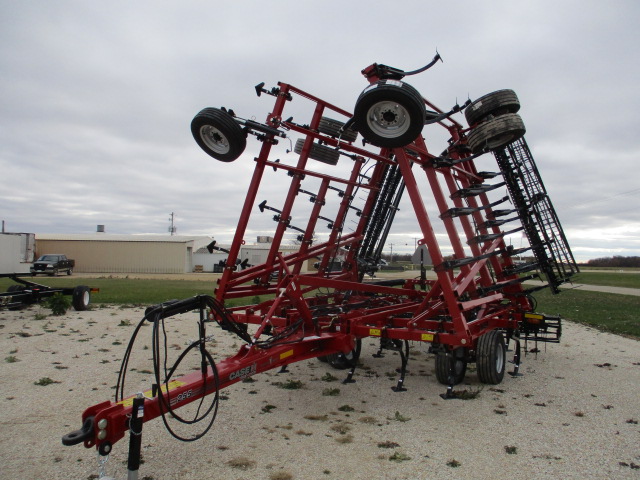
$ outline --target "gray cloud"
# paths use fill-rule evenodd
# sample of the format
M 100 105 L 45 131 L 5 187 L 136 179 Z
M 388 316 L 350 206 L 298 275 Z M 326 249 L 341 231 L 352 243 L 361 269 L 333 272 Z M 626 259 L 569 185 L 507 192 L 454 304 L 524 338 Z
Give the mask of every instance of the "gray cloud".
M 444 108 L 501 88 L 514 88 L 520 97 L 528 141 L 577 258 L 584 260 L 600 255 L 640 255 L 639 179 L 637 171 L 640 143 L 634 130 L 639 107 L 636 21 L 640 8 L 633 0 L 606 4 L 595 0 L 560 2 L 396 2 L 377 5 L 370 2 L 212 2 L 191 0 L 167 5 L 156 2 L 0 2 L 0 7 L 0 143 L 0 215 L 10 231 L 87 234 L 103 223 L 111 233 L 166 233 L 170 212 L 175 212 L 179 234 L 212 234 L 223 241 L 231 239 L 260 144 L 251 138 L 245 156 L 229 166 L 215 161 L 199 150 L 189 131 L 190 120 L 202 107 L 226 105 L 242 116 L 263 120 L 273 106 L 270 98 L 256 98 L 252 86 L 264 80 L 269 88 L 279 81 L 291 83 L 350 111 L 365 83 L 358 71 L 376 61 L 412 70 L 427 62 L 438 48 L 445 62 L 410 81 L 427 98 Z M 408 201 L 404 201 L 390 241 L 410 250 L 417 232 Z M 440 153 L 447 139 L 430 127 L 424 131 L 431 150 Z M 264 185 L 264 197 L 277 202 L 288 182 Z M 259 216 L 251 233 L 267 233 L 274 226 L 269 216 Z M 304 105 L 292 104 L 290 109 L 301 122 L 306 114 Z M 274 153 L 285 158 L 289 142 L 283 140 Z

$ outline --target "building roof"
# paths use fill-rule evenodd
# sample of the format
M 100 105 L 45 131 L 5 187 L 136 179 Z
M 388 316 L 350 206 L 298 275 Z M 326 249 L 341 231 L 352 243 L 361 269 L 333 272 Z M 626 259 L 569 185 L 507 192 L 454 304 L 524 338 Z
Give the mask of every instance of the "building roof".
M 143 234 L 137 235 L 96 233 L 90 234 L 47 234 L 37 233 L 35 236 L 36 240 L 71 241 L 101 241 L 124 242 L 152 242 L 175 243 L 188 243 L 193 242 L 200 245 L 204 242 L 209 243 L 212 239 L 211 237 L 201 236 L 158 235 L 148 234 Z

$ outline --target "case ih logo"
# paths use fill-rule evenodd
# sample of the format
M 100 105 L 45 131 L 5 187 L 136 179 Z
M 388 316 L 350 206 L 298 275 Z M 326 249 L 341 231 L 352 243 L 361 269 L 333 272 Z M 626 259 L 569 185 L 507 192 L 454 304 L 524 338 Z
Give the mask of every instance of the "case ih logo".
M 254 364 L 231 373 L 229 376 L 229 380 L 239 379 L 243 379 L 248 377 L 256 373 L 257 369 L 257 364 L 254 363 Z

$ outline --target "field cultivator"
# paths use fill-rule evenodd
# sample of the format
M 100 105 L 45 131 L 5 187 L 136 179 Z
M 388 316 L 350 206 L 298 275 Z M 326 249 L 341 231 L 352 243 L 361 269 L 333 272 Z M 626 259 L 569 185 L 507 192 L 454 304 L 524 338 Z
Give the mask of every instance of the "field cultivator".
M 479 382 L 498 385 L 505 375 L 507 344 L 513 347 L 514 376 L 518 374 L 522 340 L 558 342 L 561 332 L 561 318 L 535 313 L 532 292 L 548 286 L 554 294 L 578 269 L 524 137 L 525 127 L 518 113 L 521 104 L 513 90 L 501 90 L 446 110 L 438 109 L 403 79 L 431 68 L 440 59 L 437 55 L 429 65 L 411 72 L 375 63 L 361 71 L 369 84 L 358 97 L 352 113 L 285 82 L 267 90 L 263 82 L 255 87 L 258 96 L 275 101 L 264 123 L 244 119 L 228 108 L 205 108 L 192 120 L 191 129 L 198 146 L 218 161 L 231 162 L 241 156 L 251 135 L 262 142 L 232 243 L 225 249 L 213 243 L 208 247 L 229 254 L 214 294 L 149 307 L 142 322 L 153 324 L 154 384 L 149 392 L 125 399 L 122 390 L 131 348 L 126 351 L 115 400 L 92 406 L 83 413 L 83 428 L 62 438 L 67 445 L 82 443 L 106 456 L 115 442 L 130 431 L 134 458 L 142 423 L 162 415 L 179 419 L 176 409 L 198 401 L 197 421 L 210 417 L 204 431 L 188 440 L 201 437 L 214 421 L 219 390 L 252 375 L 314 357 L 336 368 L 348 370 L 345 382 L 352 382 L 363 337 L 379 338 L 379 354 L 388 349 L 400 353 L 401 363 L 395 391 L 403 392 L 410 342 L 426 342 L 435 356 L 436 379 L 446 387 L 445 399 L 455 397 L 454 386 L 464 380 L 467 364 L 475 361 Z M 413 278 L 377 279 L 374 275 L 405 192 L 420 236 L 416 243 L 429 256 Z M 173 315 L 199 311 L 199 335 L 170 369 L 161 360 L 166 357 L 165 321 Z M 239 256 L 246 237 L 265 228 L 252 226 L 271 214 L 275 224 L 266 262 L 253 264 Z M 243 343 L 236 355 L 216 362 L 208 349 L 207 325 L 216 325 L 238 336 Z M 428 147 L 422 130 L 443 127 L 449 139 L 442 153 L 434 155 Z M 198 357 L 199 369 L 178 377 L 179 364 L 189 353 Z M 287 107 L 304 103 L 310 113 L 302 119 L 287 116 Z M 529 241 L 525 247 L 508 246 L 504 238 L 517 232 Z M 278 143 L 288 141 L 292 147 L 283 158 L 274 158 Z M 479 162 L 495 156 L 497 171 L 480 170 Z M 300 247 L 295 253 L 282 254 L 282 246 L 293 239 Z M 453 118 L 464 112 L 468 127 Z M 425 263 L 433 264 L 434 273 L 427 278 Z M 534 279 L 544 279 L 544 286 L 525 283 Z M 518 261 L 527 252 L 529 262 Z M 134 460 L 129 472 L 138 471 Z

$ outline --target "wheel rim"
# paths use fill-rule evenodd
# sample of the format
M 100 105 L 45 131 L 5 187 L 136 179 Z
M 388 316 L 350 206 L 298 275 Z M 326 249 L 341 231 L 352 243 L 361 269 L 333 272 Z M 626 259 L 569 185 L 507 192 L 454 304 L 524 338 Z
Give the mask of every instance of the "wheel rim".
M 395 102 L 389 101 L 383 101 L 373 104 L 367 114 L 367 124 L 373 133 L 381 137 L 388 138 L 395 138 L 400 136 L 407 132 L 411 124 L 409 112 L 405 107 Z
M 82 297 L 83 305 L 87 306 L 89 304 L 90 300 L 90 293 L 87 291 L 85 291 Z
M 496 345 L 496 372 L 499 373 L 503 371 L 504 367 L 504 346 L 500 343 Z
M 204 144 L 215 153 L 220 155 L 227 154 L 230 150 L 229 142 L 226 136 L 218 129 L 211 125 L 203 125 L 200 129 L 200 136 Z

